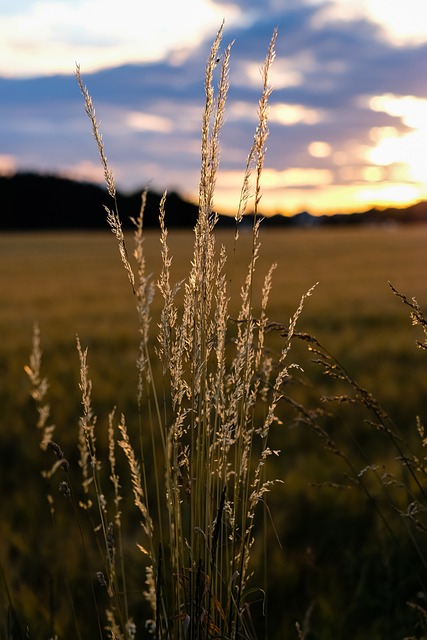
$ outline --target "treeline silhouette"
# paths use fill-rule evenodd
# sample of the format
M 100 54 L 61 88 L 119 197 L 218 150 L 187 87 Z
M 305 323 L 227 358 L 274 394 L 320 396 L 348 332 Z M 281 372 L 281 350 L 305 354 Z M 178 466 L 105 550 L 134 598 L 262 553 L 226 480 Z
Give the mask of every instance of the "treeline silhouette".
M 0 230 L 31 230 L 106 229 L 105 211 L 104 206 L 113 207 L 112 199 L 104 188 L 90 183 L 79 182 L 55 176 L 30 173 L 19 173 L 9 177 L 0 177 L 0 200 L 3 212 L 0 218 Z M 193 227 L 197 218 L 197 206 L 185 201 L 177 194 L 172 192 L 168 194 L 165 207 L 168 227 Z M 132 224 L 129 217 L 138 217 L 141 204 L 141 191 L 127 195 L 117 192 L 117 203 L 124 228 L 130 228 Z M 148 192 L 144 220 L 145 227 L 158 226 L 159 210 L 161 195 L 153 192 Z
M 18 173 L 12 176 L 0 176 L 0 201 L 2 208 L 0 219 L 0 230 L 50 230 L 85 229 L 89 230 L 106 229 L 105 212 L 104 205 L 112 209 L 113 203 L 105 188 L 91 183 L 81 182 L 52 175 L 42 175 L 34 173 Z M 427 202 L 420 202 L 406 208 L 389 208 L 385 210 L 374 209 L 360 213 L 314 216 L 305 211 L 290 217 L 277 214 L 264 220 L 264 225 L 285 227 L 295 226 L 304 227 L 340 225 L 351 226 L 366 224 L 377 225 L 391 225 L 405 223 L 427 223 Z M 166 200 L 166 223 L 169 228 L 193 228 L 197 219 L 198 208 L 196 204 L 184 200 L 175 192 L 170 192 Z M 128 195 L 118 192 L 117 199 L 120 216 L 125 229 L 133 227 L 130 218 L 139 216 L 141 201 L 141 190 Z M 148 190 L 144 221 L 145 228 L 158 227 L 159 209 L 161 194 Z M 234 226 L 234 217 L 220 215 L 218 226 Z M 252 222 L 250 213 L 247 217 L 248 224 Z

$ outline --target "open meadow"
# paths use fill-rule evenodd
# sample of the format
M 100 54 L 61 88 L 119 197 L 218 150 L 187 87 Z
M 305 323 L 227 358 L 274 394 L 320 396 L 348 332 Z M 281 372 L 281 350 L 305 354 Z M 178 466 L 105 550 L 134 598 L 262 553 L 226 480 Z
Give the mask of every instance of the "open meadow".
M 409 518 L 425 488 L 425 465 L 416 416 L 425 421 L 427 406 L 427 357 L 414 343 L 423 338 L 419 327 L 411 327 L 410 310 L 390 289 L 388 282 L 410 299 L 414 296 L 423 310 L 427 309 L 427 227 L 265 230 L 260 227 L 261 247 L 254 278 L 253 317 L 260 318 L 262 282 L 271 264 L 277 262 L 267 312 L 269 324 L 265 346 L 274 359 L 283 347 L 285 332 L 303 294 L 319 283 L 305 302 L 287 360 L 302 367 L 289 369 L 277 410 L 278 422 L 271 427 L 269 446 L 282 452 L 268 460 L 268 478 L 282 480 L 265 497 L 265 539 L 253 543 L 254 581 L 262 586 L 248 595 L 253 623 L 260 637 L 275 640 L 284 638 L 397 640 L 406 636 L 422 638 L 427 598 L 427 543 L 424 513 Z M 115 406 L 117 419 L 123 411 L 130 431 L 148 443 L 148 405 L 137 406 L 139 329 L 134 296 L 110 233 L 71 233 L 9 234 L 0 235 L 0 370 L 1 486 L 0 551 L 3 624 L 0 638 L 94 637 L 98 634 L 91 593 L 102 603 L 106 597 L 92 581 L 100 565 L 96 547 L 87 542 L 92 525 L 88 508 L 75 517 L 58 491 L 56 475 L 47 480 L 40 475 L 53 464 L 51 452 L 40 449 L 36 410 L 24 366 L 29 363 L 34 322 L 39 324 L 43 354 L 41 375 L 48 378 L 47 400 L 55 436 L 70 464 L 70 477 L 79 477 L 78 433 L 82 407 L 76 333 L 88 355 L 99 458 L 108 458 L 108 415 Z M 144 573 L 135 543 L 140 542 L 138 515 L 132 512 L 132 500 L 124 498 L 123 557 L 127 565 L 127 607 L 138 628 L 144 627 Z M 252 253 L 252 232 L 241 229 L 236 247 L 232 231 L 215 231 L 217 249 L 224 243 L 228 256 L 225 269 L 230 298 L 230 325 L 236 324 L 242 288 Z M 193 232 L 175 231 L 168 236 L 174 284 L 188 277 L 193 248 Z M 147 272 L 155 283 L 161 274 L 160 232 L 148 231 L 143 240 Z M 151 310 L 153 328 L 161 321 L 162 298 L 157 290 Z M 164 373 L 156 356 L 151 369 L 157 390 L 162 388 Z M 421 482 L 411 475 L 405 456 L 418 459 Z M 124 495 L 132 493 L 123 462 L 118 461 Z M 153 468 L 147 471 L 149 491 L 156 493 L 155 477 Z M 328 365 L 341 375 L 339 380 L 324 374 Z M 298 339 L 298 332 L 313 335 L 318 342 Z M 326 402 L 324 396 L 340 396 L 341 402 Z M 179 309 L 184 292 L 181 288 L 176 298 Z M 368 390 L 381 408 L 355 384 Z M 48 504 L 47 495 L 54 495 L 55 509 Z M 87 539 L 82 547 L 82 529 Z
M 220 136 L 228 93 L 231 44 L 220 54 L 223 25 L 219 29 L 206 64 L 197 219 L 193 232 L 168 232 L 165 197 L 159 201 L 159 231 L 144 232 L 145 193 L 133 220 L 135 233 L 124 236 L 114 175 L 109 165 L 91 97 L 76 66 L 76 77 L 98 151 L 107 189 L 106 225 L 113 233 L 21 233 L 0 235 L 0 496 L 0 640 L 341 640 L 427 639 L 427 438 L 424 428 L 427 404 L 427 280 L 425 276 L 427 228 L 422 226 L 264 230 L 260 218 L 263 168 L 268 135 L 269 71 L 275 57 L 276 28 L 262 69 L 257 124 L 244 171 L 234 231 L 218 229 L 214 203 L 219 161 Z M 249 205 L 253 212 L 253 229 L 246 223 Z
M 378 228 L 261 231 L 261 249 L 256 269 L 254 290 L 258 293 L 270 264 L 277 263 L 268 312 L 269 321 L 287 324 L 301 297 L 314 284 L 319 283 L 306 304 L 297 329 L 312 334 L 364 385 L 393 413 L 397 411 L 412 421 L 413 417 L 407 409 L 420 410 L 427 383 L 421 374 L 425 361 L 423 353 L 415 349 L 415 340 L 420 337 L 410 326 L 409 311 L 391 292 L 388 281 L 400 292 L 416 299 L 422 308 L 427 308 L 427 280 L 424 275 L 427 252 L 427 229 L 422 227 L 384 229 Z M 14 389 L 28 358 L 34 321 L 39 323 L 53 398 L 60 399 L 56 411 L 70 410 L 67 397 L 72 398 L 78 360 L 75 344 L 76 333 L 89 348 L 95 376 L 100 376 L 99 401 L 111 405 L 111 391 L 118 402 L 132 402 L 135 390 L 127 383 L 124 389 L 120 379 L 128 380 L 135 361 L 138 341 L 135 302 L 110 233 L 62 234 L 6 234 L 0 237 L 2 366 Z M 231 291 L 231 311 L 237 311 L 252 246 L 252 232 L 241 232 L 235 253 L 233 231 L 216 231 L 218 245 L 224 244 L 228 253 L 227 273 Z M 175 230 L 169 236 L 173 273 L 176 284 L 186 277 L 192 256 L 193 233 Z M 144 241 L 147 268 L 154 282 L 159 278 L 161 263 L 159 232 L 147 231 Z M 153 317 L 158 321 L 163 301 L 157 292 L 152 309 Z M 259 314 L 260 293 L 254 301 L 254 315 Z

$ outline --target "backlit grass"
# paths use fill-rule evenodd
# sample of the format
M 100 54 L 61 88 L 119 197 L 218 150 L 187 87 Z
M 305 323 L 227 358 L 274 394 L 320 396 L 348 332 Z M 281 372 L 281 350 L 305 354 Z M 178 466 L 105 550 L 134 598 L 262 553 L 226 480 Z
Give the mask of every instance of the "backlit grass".
M 183 640 L 278 638 L 399 638 L 414 632 L 420 639 L 425 630 L 426 524 L 426 441 L 422 421 L 415 416 L 425 411 L 425 354 L 413 347 L 418 334 L 410 328 L 408 302 L 421 331 L 427 324 L 416 302 L 394 295 L 386 281 L 424 305 L 427 300 L 422 274 L 425 228 L 259 232 L 260 185 L 267 137 L 268 72 L 274 58 L 274 33 L 263 69 L 258 123 L 244 176 L 237 224 L 250 196 L 255 204 L 254 229 L 235 235 L 215 230 L 214 189 L 219 162 L 218 145 L 228 87 L 229 46 L 223 53 L 217 97 L 212 87 L 222 30 L 218 31 L 206 68 L 206 106 L 203 118 L 199 217 L 194 233 L 168 234 L 160 205 L 160 233 L 142 231 L 142 208 L 134 237 L 123 239 L 115 195 L 114 177 L 108 166 L 92 102 L 77 69 L 77 77 L 99 150 L 111 201 L 106 218 L 118 241 L 121 263 L 109 234 L 8 235 L 0 239 L 0 264 L 10 276 L 4 279 L 1 365 L 5 383 L 2 392 L 2 495 L 0 577 L 4 638 L 42 637 Z

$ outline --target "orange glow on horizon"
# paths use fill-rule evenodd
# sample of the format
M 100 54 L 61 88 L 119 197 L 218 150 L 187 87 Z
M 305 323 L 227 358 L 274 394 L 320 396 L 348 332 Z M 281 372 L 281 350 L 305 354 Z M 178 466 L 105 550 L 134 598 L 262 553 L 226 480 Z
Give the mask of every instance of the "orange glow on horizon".
M 294 188 L 275 190 L 262 189 L 262 197 L 259 210 L 262 215 L 269 216 L 279 213 L 286 216 L 290 216 L 303 211 L 307 211 L 313 215 L 331 215 L 341 213 L 350 213 L 366 211 L 372 208 L 384 209 L 390 207 L 400 208 L 412 205 L 422 200 L 427 200 L 427 186 L 403 183 L 380 182 L 382 183 L 343 185 L 329 185 L 309 190 Z M 216 189 L 215 206 L 217 210 L 228 215 L 234 215 L 237 210 L 240 193 L 229 190 Z M 247 212 L 253 211 L 253 198 L 248 201 Z
M 286 168 L 282 170 L 267 168 L 263 171 L 260 211 L 266 216 L 281 213 L 288 216 L 305 210 L 316 215 L 365 211 L 371 208 L 405 207 L 427 199 L 427 170 L 425 160 L 425 150 L 427 146 L 427 99 L 389 94 L 372 96 L 363 103 L 373 111 L 382 112 L 400 121 L 402 126 L 375 126 L 369 132 L 370 143 L 347 139 L 335 148 L 326 140 L 314 139 L 307 146 L 311 166 Z M 232 214 L 238 206 L 242 174 L 233 170 L 218 178 L 216 200 L 218 209 Z

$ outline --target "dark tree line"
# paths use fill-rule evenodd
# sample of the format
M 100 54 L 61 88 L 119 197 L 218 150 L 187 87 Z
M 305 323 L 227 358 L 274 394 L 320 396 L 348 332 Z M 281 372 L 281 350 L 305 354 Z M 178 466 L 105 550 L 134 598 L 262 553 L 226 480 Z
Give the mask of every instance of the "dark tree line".
M 106 229 L 106 225 L 104 205 L 113 208 L 113 202 L 105 189 L 96 185 L 53 176 L 28 173 L 19 173 L 10 177 L 0 177 L 0 204 L 2 211 L 0 218 L 0 230 L 27 230 Z M 193 227 L 197 218 L 197 206 L 183 200 L 175 193 L 169 193 L 165 207 L 168 227 Z M 131 228 L 130 217 L 137 217 L 140 211 L 141 199 L 141 191 L 128 195 L 117 193 L 117 199 L 119 211 L 124 228 Z M 158 226 L 160 195 L 153 192 L 148 192 L 144 221 L 146 227 Z
M 113 203 L 105 188 L 89 183 L 81 182 L 50 175 L 41 175 L 33 173 L 19 173 L 12 176 L 0 176 L 0 230 L 27 230 L 106 229 L 105 211 L 104 205 L 112 209 Z M 278 215 L 265 219 L 264 226 L 293 226 L 308 227 L 322 225 L 345 225 L 411 223 L 427 222 L 427 202 L 420 202 L 404 209 L 391 208 L 381 211 L 374 209 L 361 213 L 345 214 L 338 213 L 332 216 L 313 216 L 306 211 L 290 217 Z M 197 205 L 184 200 L 174 191 L 168 194 L 165 207 L 167 227 L 172 228 L 194 228 L 197 218 Z M 120 216 L 125 229 L 133 227 L 130 218 L 139 216 L 141 200 L 141 191 L 128 195 L 118 192 L 117 199 Z M 147 228 L 158 226 L 159 209 L 161 194 L 148 191 L 143 225 Z M 223 226 L 234 226 L 234 218 L 226 216 L 220 216 L 218 225 Z M 245 223 L 252 224 L 250 213 Z

